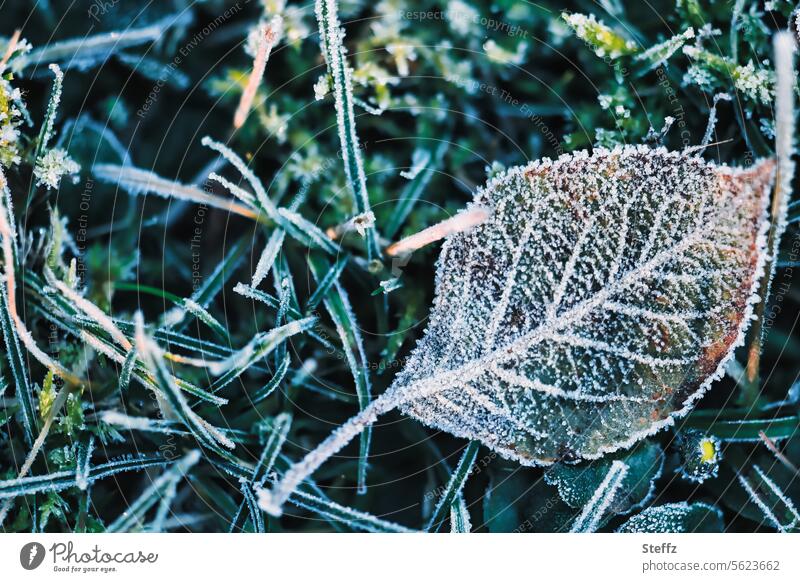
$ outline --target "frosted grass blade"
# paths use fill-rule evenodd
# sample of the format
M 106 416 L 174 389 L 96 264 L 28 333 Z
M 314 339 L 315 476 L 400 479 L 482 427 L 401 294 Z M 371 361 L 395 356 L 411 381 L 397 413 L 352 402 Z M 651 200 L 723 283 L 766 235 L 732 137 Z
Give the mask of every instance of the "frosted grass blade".
M 336 330 L 342 343 L 347 362 L 354 379 L 359 406 L 362 411 L 368 406 L 371 400 L 371 389 L 367 361 L 359 328 L 347 294 L 336 280 L 323 299 L 324 304 L 334 322 Z M 360 438 L 360 444 L 357 483 L 358 492 L 362 494 L 366 491 L 366 476 L 371 436 L 371 428 L 367 426 Z M 309 258 L 309 264 L 315 279 L 319 282 L 322 269 L 320 263 Z
M 322 52 L 333 80 L 334 97 L 342 156 L 346 177 L 354 199 L 356 214 L 365 214 L 371 211 L 359 141 L 356 131 L 352 82 L 352 72 L 347 63 L 346 50 L 343 43 L 344 32 L 338 17 L 338 8 L 336 0 L 316 0 L 315 8 L 320 34 Z M 368 260 L 380 255 L 375 229 L 371 228 L 366 230 Z
M 0 481 L 0 497 L 5 499 L 50 491 L 59 491 L 76 486 L 76 471 L 60 471 L 44 475 L 31 476 L 15 479 Z M 99 480 L 124 472 L 137 471 L 169 464 L 171 462 L 158 453 L 154 455 L 143 455 L 112 461 L 91 467 L 86 472 L 86 480 L 89 485 Z
M 146 513 L 157 503 L 174 498 L 176 483 L 202 458 L 199 450 L 193 450 L 177 461 L 160 476 L 113 522 L 106 529 L 107 533 L 128 532 L 143 527 Z
M 189 11 L 168 16 L 148 26 L 129 29 L 51 43 L 13 60 L 12 67 L 18 73 L 29 67 L 52 63 L 59 63 L 65 68 L 75 68 L 81 70 L 86 70 L 106 61 L 110 56 L 119 51 L 158 40 L 171 27 L 190 23 L 193 17 Z
M 451 476 L 449 481 L 436 506 L 426 529 L 431 532 L 437 532 L 449 515 L 452 505 L 457 501 L 466 482 L 466 481 L 473 469 L 475 460 L 480 447 L 480 443 L 476 441 L 472 441 L 467 446 Z

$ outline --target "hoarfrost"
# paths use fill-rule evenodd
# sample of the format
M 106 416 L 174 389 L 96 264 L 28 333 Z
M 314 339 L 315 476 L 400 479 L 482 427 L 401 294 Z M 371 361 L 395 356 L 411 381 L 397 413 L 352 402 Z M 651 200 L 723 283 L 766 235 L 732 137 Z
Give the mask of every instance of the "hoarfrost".
M 445 245 L 438 263 L 437 293 L 428 330 L 395 384 L 401 409 L 424 423 L 465 438 L 478 439 L 502 455 L 528 465 L 548 464 L 558 460 L 591 459 L 629 445 L 673 423 L 675 417 L 685 414 L 719 374 L 748 323 L 764 261 L 766 203 L 774 172 L 774 162 L 766 161 L 749 170 L 735 170 L 676 152 L 634 146 L 562 156 L 558 161 L 543 160 L 498 176 L 476 195 L 474 204 L 491 209 L 492 217 L 469 232 L 452 236 Z
M 651 507 L 633 517 L 616 530 L 622 533 L 668 533 L 701 531 L 722 531 L 722 512 L 716 507 L 700 502 L 689 504 L 685 502 L 680 502 Z

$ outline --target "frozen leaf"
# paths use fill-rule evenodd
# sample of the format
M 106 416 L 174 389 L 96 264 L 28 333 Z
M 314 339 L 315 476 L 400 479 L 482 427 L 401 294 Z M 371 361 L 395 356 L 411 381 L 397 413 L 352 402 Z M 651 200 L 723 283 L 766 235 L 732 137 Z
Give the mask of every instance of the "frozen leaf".
M 613 494 L 608 499 L 606 515 L 626 513 L 644 503 L 653 493 L 655 480 L 661 475 L 664 458 L 660 445 L 652 442 L 644 442 L 631 451 L 584 464 L 573 465 L 559 464 L 545 473 L 545 482 L 557 487 L 560 497 L 573 508 L 585 508 L 611 472 L 615 463 L 625 467 L 618 471 L 623 474 Z
M 685 502 L 679 502 L 648 508 L 630 519 L 616 530 L 622 533 L 677 533 L 690 532 L 721 533 L 724 528 L 721 511 L 716 507 L 700 502 L 689 504 Z
M 628 466 L 620 461 L 613 461 L 605 477 L 574 522 L 570 530 L 571 533 L 588 533 L 597 531 L 601 524 L 604 517 L 608 514 L 610 507 L 628 476 L 629 470 Z
M 764 266 L 767 200 L 774 174 L 774 161 L 763 161 L 748 170 L 718 166 L 682 152 L 631 146 L 565 155 L 554 162 L 547 159 L 516 168 L 491 180 L 476 196 L 472 208 L 484 207 L 490 216 L 471 230 L 449 236 L 438 263 L 435 298 L 428 329 L 389 391 L 339 429 L 289 473 L 276 490 L 273 505 L 261 502 L 275 512 L 296 484 L 383 413 L 396 407 L 423 423 L 462 438 L 478 440 L 502 456 L 529 466 L 596 458 L 626 447 L 673 424 L 676 418 L 687 414 L 716 378 L 722 375 L 734 348 L 742 343 Z
M 753 296 L 763 265 L 766 203 L 775 164 L 768 160 L 749 170 L 733 169 L 662 149 L 627 147 L 564 156 L 555 162 L 537 162 L 494 179 L 476 195 L 475 203 L 490 209 L 493 217 L 469 232 L 454 236 L 444 245 L 437 272 L 437 293 L 428 330 L 395 384 L 402 410 L 425 423 L 464 438 L 477 439 L 507 457 L 528 465 L 549 464 L 557 460 L 591 459 L 630 445 L 686 414 L 721 371 L 733 348 L 740 343 L 752 309 Z

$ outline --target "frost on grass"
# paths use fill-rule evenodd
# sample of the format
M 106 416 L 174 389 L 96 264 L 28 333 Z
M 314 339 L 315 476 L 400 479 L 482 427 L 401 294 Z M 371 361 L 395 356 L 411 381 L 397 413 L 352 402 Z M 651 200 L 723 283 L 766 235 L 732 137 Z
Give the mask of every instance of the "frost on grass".
M 675 417 L 685 414 L 719 374 L 747 324 L 764 260 L 766 203 L 775 167 L 769 160 L 747 171 L 722 167 L 680 153 L 638 146 L 562 156 L 557 162 L 541 161 L 497 177 L 476 195 L 475 204 L 491 209 L 491 218 L 469 232 L 450 237 L 441 254 L 437 274 L 437 293 L 428 330 L 395 384 L 401 409 L 424 423 L 465 438 L 478 439 L 502 455 L 528 465 L 594 458 L 629 445 L 673 423 Z

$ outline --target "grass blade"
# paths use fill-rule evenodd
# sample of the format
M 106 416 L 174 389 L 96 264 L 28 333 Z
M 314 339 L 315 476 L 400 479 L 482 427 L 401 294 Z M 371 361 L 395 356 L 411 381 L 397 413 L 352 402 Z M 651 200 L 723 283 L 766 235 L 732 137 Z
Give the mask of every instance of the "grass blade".
M 0 481 L 0 498 L 7 499 L 50 491 L 59 491 L 76 486 L 76 471 L 60 471 L 43 475 L 31 476 L 3 481 Z M 86 472 L 87 476 L 87 486 L 99 480 L 124 472 L 144 470 L 153 467 L 163 466 L 171 462 L 159 454 L 134 456 L 120 460 L 112 461 L 89 468 Z
M 201 458 L 200 451 L 194 450 L 177 461 L 160 476 L 112 523 L 106 528 L 107 533 L 128 532 L 143 527 L 145 515 L 155 504 L 174 497 L 176 485 L 189 469 L 195 465 Z M 162 509 L 159 513 L 165 513 Z
M 322 51 L 333 81 L 334 96 L 341 150 L 347 181 L 353 196 L 356 214 L 365 214 L 371 211 L 359 141 L 356 131 L 352 82 L 352 72 L 347 63 L 346 52 L 343 42 L 344 33 L 339 20 L 337 2 L 333 0 L 316 0 L 316 13 L 320 34 Z M 368 257 L 369 261 L 375 256 L 380 256 L 375 228 L 371 228 L 366 231 Z
M 453 504 L 457 499 L 461 492 L 467 479 L 472 471 L 476 457 L 480 447 L 480 443 L 476 441 L 471 441 L 467 446 L 450 478 L 446 487 L 435 508 L 427 527 L 427 531 L 434 532 L 438 531 L 443 523 L 447 518 Z
M 371 389 L 367 361 L 359 328 L 348 297 L 342 286 L 336 281 L 323 299 L 326 308 L 334 322 L 336 330 L 342 343 L 347 362 L 354 379 L 360 410 L 364 410 L 369 404 L 371 400 Z M 368 457 L 371 438 L 371 427 L 367 427 L 360 436 L 360 448 L 357 481 L 358 493 L 363 494 L 366 490 L 366 476 Z M 309 264 L 315 279 L 319 281 L 318 273 L 323 272 L 320 264 L 309 258 Z

